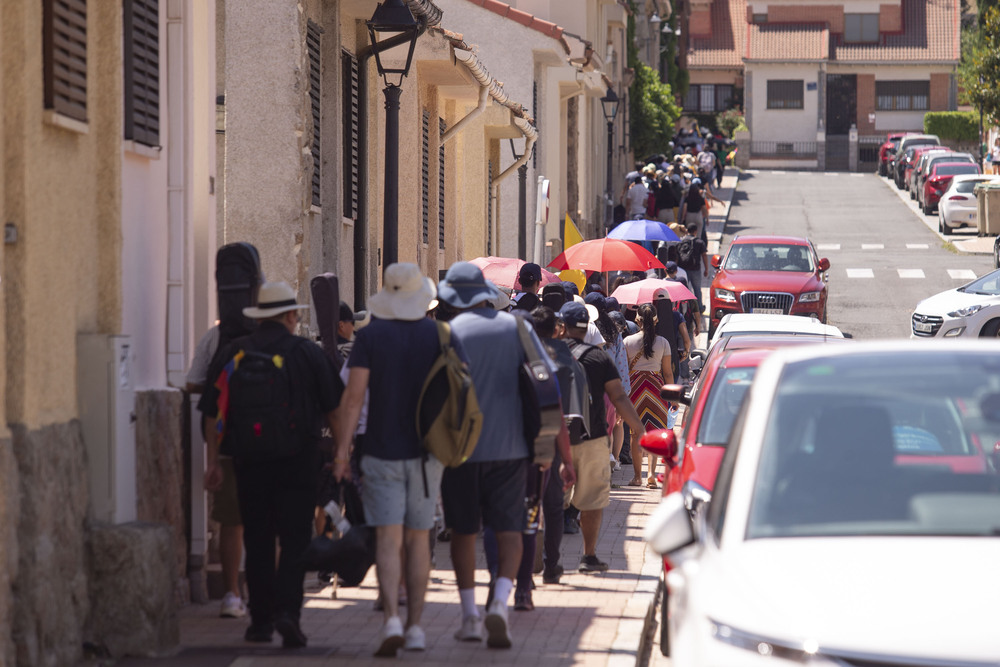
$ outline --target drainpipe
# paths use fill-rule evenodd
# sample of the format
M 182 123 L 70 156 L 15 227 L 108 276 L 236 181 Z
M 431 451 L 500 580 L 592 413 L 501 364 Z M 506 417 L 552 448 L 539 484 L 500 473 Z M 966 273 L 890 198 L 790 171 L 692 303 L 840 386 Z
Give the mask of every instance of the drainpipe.
M 490 206 L 497 206 L 499 198 L 499 187 L 502 181 L 527 163 L 527 161 L 531 158 L 533 147 L 537 139 L 537 133 L 533 126 L 524 119 L 515 117 L 514 122 L 525 136 L 526 142 L 524 153 L 510 166 L 496 177 L 493 181 L 490 202 Z M 499 210 L 494 209 L 493 221 L 498 221 Z
M 479 89 L 479 101 L 477 107 L 471 111 L 464 117 L 458 121 L 451 127 L 447 129 L 445 133 L 441 135 L 440 142 L 442 145 L 455 136 L 463 129 L 465 125 L 486 110 L 489 100 L 489 86 L 481 85 Z

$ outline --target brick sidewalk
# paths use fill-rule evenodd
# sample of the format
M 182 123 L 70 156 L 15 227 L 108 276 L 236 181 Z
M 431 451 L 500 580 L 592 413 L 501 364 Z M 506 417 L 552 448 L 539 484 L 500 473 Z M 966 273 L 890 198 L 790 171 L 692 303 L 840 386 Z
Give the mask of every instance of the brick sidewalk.
M 661 491 L 625 486 L 633 473 L 630 465 L 613 474 L 612 502 L 605 512 L 597 555 L 611 565 L 605 574 L 582 574 L 575 572 L 583 549 L 580 534 L 564 536 L 561 561 L 567 571 L 558 585 L 543 585 L 538 574 L 533 598 L 537 609 L 530 612 L 510 611 L 510 630 L 515 644 L 511 650 L 486 649 L 485 644 L 458 642 L 451 636 L 460 623 L 460 609 L 447 543 L 438 543 L 422 624 L 427 636 L 427 651 L 414 653 L 400 651 L 398 661 L 428 665 L 515 664 L 521 667 L 575 665 L 634 665 L 647 613 L 658 582 L 660 560 L 648 551 L 641 535 L 646 519 L 660 499 Z M 307 576 L 307 596 L 301 624 L 309 639 L 309 648 L 292 651 L 281 650 L 278 634 L 270 648 L 247 644 L 242 639 L 246 621 L 218 618 L 218 600 L 206 605 L 191 605 L 181 610 L 181 648 L 174 656 L 155 659 L 128 659 L 116 663 L 120 667 L 287 667 L 325 664 L 384 665 L 390 660 L 372 658 L 383 615 L 372 608 L 377 593 L 374 567 L 359 588 L 339 589 L 337 599 L 330 599 L 330 590 L 308 585 L 316 576 Z M 484 605 L 489 581 L 480 549 L 476 601 Z

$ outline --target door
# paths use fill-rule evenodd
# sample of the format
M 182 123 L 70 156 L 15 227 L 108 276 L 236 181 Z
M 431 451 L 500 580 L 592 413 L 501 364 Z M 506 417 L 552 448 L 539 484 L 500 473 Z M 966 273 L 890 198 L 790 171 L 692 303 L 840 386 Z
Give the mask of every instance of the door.
M 847 135 L 852 124 L 856 123 L 856 75 L 832 75 L 828 74 L 826 80 L 827 103 L 826 114 L 827 120 L 826 135 Z

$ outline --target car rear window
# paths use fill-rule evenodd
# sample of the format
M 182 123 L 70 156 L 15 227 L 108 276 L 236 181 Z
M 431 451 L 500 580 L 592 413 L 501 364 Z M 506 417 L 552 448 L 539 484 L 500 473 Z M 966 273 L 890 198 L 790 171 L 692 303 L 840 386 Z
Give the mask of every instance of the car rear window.
M 985 178 L 983 179 L 973 179 L 960 181 L 955 184 L 955 191 L 959 193 L 973 193 L 975 185 L 990 180 Z
M 960 174 L 978 173 L 978 170 L 975 164 L 952 165 L 942 165 L 934 167 L 934 173 L 939 176 L 953 175 Z

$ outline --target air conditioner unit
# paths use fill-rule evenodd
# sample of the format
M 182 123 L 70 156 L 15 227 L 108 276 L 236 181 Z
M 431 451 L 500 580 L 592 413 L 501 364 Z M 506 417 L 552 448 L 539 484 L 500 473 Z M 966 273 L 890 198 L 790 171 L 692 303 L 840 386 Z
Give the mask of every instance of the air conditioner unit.
M 136 520 L 137 513 L 135 423 L 135 392 L 131 376 L 135 356 L 129 336 L 98 334 L 78 334 L 77 339 L 77 380 L 79 413 L 88 460 L 92 518 L 101 521 L 123 523 Z

